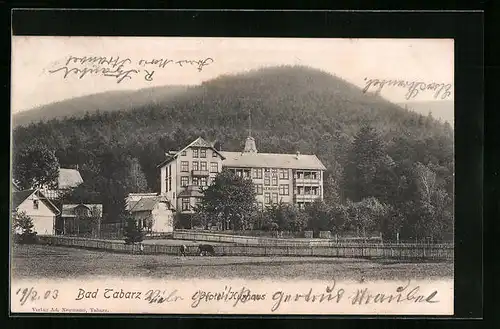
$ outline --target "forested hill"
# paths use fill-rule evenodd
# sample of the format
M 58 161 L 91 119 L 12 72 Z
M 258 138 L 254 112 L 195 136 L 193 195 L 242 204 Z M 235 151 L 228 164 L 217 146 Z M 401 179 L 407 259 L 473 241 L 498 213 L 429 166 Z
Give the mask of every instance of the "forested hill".
M 317 154 L 327 167 L 332 177 L 337 181 L 342 181 L 342 169 L 348 165 L 348 156 L 355 136 L 363 125 L 369 125 L 377 130 L 384 146 L 384 151 L 395 161 L 433 163 L 437 166 L 448 168 L 446 180 L 450 177 L 453 166 L 453 133 L 450 126 L 441 123 L 428 116 L 424 116 L 408 111 L 373 94 L 364 94 L 361 89 L 333 75 L 312 68 L 283 66 L 262 69 L 236 75 L 222 76 L 170 96 L 163 101 L 152 101 L 128 111 L 100 112 L 90 113 L 80 118 L 69 118 L 15 128 L 14 135 L 15 152 L 36 140 L 54 149 L 62 165 L 79 164 L 84 180 L 100 193 L 107 193 L 114 188 L 109 186 L 121 170 L 133 162 L 125 159 L 138 159 L 147 180 L 148 189 L 159 191 L 159 171 L 155 166 L 163 160 L 165 151 L 178 149 L 199 136 L 221 142 L 223 150 L 233 151 L 242 149 L 248 126 L 248 112 L 251 112 L 252 132 L 260 152 L 296 152 Z
M 183 92 L 187 89 L 187 86 L 177 85 L 171 85 L 169 86 L 146 88 L 140 90 L 110 91 L 73 98 L 52 103 L 14 114 L 12 118 L 13 127 L 24 125 L 41 121 L 47 121 L 53 119 L 62 119 L 66 117 L 82 117 L 87 113 L 92 113 L 97 111 L 106 112 L 125 110 L 129 110 L 152 103 L 162 103 L 167 102 L 170 98 Z

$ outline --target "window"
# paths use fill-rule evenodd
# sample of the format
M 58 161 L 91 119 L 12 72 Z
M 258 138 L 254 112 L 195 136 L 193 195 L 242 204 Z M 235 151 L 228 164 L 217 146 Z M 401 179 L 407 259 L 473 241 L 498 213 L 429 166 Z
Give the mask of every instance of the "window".
M 298 208 L 302 210 L 305 209 L 305 204 L 301 202 L 297 204 Z
M 216 162 L 211 162 L 210 167 L 210 172 L 215 173 L 219 172 L 218 171 L 218 163 Z
M 238 177 L 242 177 L 242 171 L 240 170 L 236 170 L 236 174 Z
M 298 187 L 297 190 L 297 194 L 301 195 L 304 194 L 304 188 L 302 187 Z
M 199 169 L 199 163 L 198 161 L 194 161 L 192 164 L 192 167 L 193 171 L 198 171 Z
M 207 178 L 208 177 L 201 177 L 200 180 L 200 186 L 206 186 L 208 185 Z
M 33 209 L 37 210 L 39 207 L 39 200 L 33 200 Z
M 255 168 L 253 169 L 252 170 L 252 177 L 256 179 L 262 179 L 262 169 L 260 168 Z
M 200 164 L 201 168 L 199 169 L 202 171 L 206 171 L 207 169 L 207 162 L 205 161 L 201 161 Z
M 212 151 L 212 156 L 213 158 L 217 158 L 217 152 L 216 151 Z
M 312 180 L 313 179 L 317 179 L 317 172 L 312 172 L 311 175 Z
M 199 178 L 197 177 L 192 177 L 192 181 L 193 185 L 198 186 L 199 186 Z
M 183 186 L 184 187 L 189 185 L 189 177 L 187 176 L 182 176 L 181 179 L 181 186 Z
M 269 177 L 265 177 L 264 180 L 264 185 L 269 186 L 270 184 L 270 178 Z
M 206 158 L 206 149 L 201 149 L 200 152 L 200 158 Z
M 272 170 L 272 174 L 273 176 L 277 176 L 278 172 L 278 169 L 273 168 Z
M 172 179 L 173 178 L 169 177 L 168 184 L 168 190 L 171 191 L 172 187 Z
M 305 193 L 306 195 L 310 195 L 311 193 L 311 187 L 305 187 Z
M 182 211 L 186 211 L 189 210 L 190 206 L 189 199 L 187 198 L 183 198 L 182 201 Z
M 280 169 L 279 178 L 283 180 L 288 180 L 289 178 L 289 170 L 287 169 Z
M 250 170 L 244 170 L 243 173 L 244 173 L 244 177 L 246 178 L 250 178 Z
M 181 161 L 181 172 L 188 172 L 189 170 L 189 162 L 187 161 Z
M 193 149 L 192 152 L 193 152 L 193 156 L 191 157 L 195 158 L 198 158 L 199 156 L 198 149 Z
M 264 177 L 270 177 L 270 171 L 267 167 L 265 170 L 264 168 Z
M 262 195 L 263 193 L 263 185 L 261 184 L 256 184 L 254 185 L 255 193 L 258 195 Z
M 266 204 L 270 204 L 271 202 L 271 197 L 270 193 L 266 192 L 264 195 L 265 201 Z
M 181 152 L 181 156 L 186 156 L 187 154 L 186 150 L 185 150 Z
M 302 172 L 297 172 L 297 178 L 299 179 L 303 179 L 304 177 L 304 173 Z
M 273 204 L 277 204 L 278 202 L 278 193 L 274 193 L 273 192 L 272 197 Z
M 287 184 L 284 184 L 280 185 L 280 195 L 289 195 L 289 185 Z
M 278 177 L 276 176 L 272 176 L 272 184 L 273 186 L 277 186 L 278 184 Z

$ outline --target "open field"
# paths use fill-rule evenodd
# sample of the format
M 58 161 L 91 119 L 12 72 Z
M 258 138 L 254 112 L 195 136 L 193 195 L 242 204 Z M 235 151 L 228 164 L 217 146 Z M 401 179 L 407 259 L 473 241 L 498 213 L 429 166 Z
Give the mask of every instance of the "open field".
M 184 257 L 168 255 L 150 255 L 124 254 L 41 245 L 14 245 L 12 251 L 12 277 L 17 278 L 70 278 L 95 276 L 170 278 L 174 279 L 187 278 L 214 279 L 230 278 L 249 279 L 311 279 L 326 280 L 331 279 L 364 280 L 425 279 L 453 278 L 453 263 L 401 263 L 378 260 L 376 261 L 360 259 L 305 257 L 274 257 L 220 256 L 208 257 L 192 256 Z

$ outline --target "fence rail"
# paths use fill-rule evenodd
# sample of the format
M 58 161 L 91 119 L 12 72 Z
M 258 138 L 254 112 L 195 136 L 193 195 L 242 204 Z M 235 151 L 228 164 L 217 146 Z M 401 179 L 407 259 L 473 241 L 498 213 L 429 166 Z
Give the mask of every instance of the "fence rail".
M 329 257 L 360 258 L 378 258 L 404 260 L 418 260 L 453 261 L 454 251 L 453 245 L 380 244 L 338 244 L 334 246 L 318 246 L 314 247 L 308 246 L 276 246 L 236 245 L 213 245 L 214 250 L 217 256 L 306 256 Z M 73 237 L 51 236 L 41 236 L 39 240 L 40 244 L 75 247 L 90 249 L 107 250 L 115 252 L 140 253 L 139 245 L 126 245 L 121 241 L 102 240 Z M 144 244 L 143 254 L 160 254 L 179 255 L 180 250 L 180 245 Z M 187 255 L 198 255 L 198 246 L 187 246 Z
M 374 244 L 375 239 L 369 238 L 364 239 L 368 242 L 361 243 L 340 239 L 325 239 L 303 238 L 288 239 L 264 237 L 246 236 L 240 236 L 236 235 L 215 233 L 203 231 L 181 230 L 175 230 L 173 233 L 173 239 L 186 240 L 202 241 L 224 243 L 229 243 L 241 245 L 266 246 L 278 246 L 301 247 L 331 247 L 348 244 L 351 245 L 370 244 L 370 243 Z

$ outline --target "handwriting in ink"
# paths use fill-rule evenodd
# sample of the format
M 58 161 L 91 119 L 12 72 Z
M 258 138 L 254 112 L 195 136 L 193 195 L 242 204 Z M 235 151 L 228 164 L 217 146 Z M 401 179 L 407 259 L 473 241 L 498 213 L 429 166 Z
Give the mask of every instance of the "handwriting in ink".
M 366 288 L 358 289 L 356 293 L 350 298 L 353 305 L 369 304 L 382 303 L 401 303 L 405 302 L 422 303 L 436 303 L 440 301 L 434 299 L 438 292 L 434 291 L 428 295 L 419 294 L 420 287 L 419 286 L 409 289 L 410 281 L 405 286 L 401 286 L 396 289 L 397 294 L 372 293 Z
M 207 303 L 216 301 L 231 302 L 235 308 L 239 303 L 246 303 L 251 301 L 255 301 L 266 300 L 266 294 L 253 293 L 251 290 L 245 287 L 235 290 L 231 287 L 225 286 L 225 289 L 223 291 L 213 292 L 209 291 L 199 290 L 192 295 L 192 301 L 191 307 L 196 308 L 200 305 L 201 301 Z
M 47 290 L 42 294 L 44 295 L 39 295 L 37 290 L 33 287 L 29 288 L 23 288 L 25 289 L 20 288 L 16 291 L 16 295 L 20 295 L 20 299 L 19 301 L 21 305 L 24 305 L 27 301 L 31 301 L 32 302 L 37 301 L 43 298 L 44 300 L 49 299 L 57 299 L 59 293 L 57 289 L 53 290 Z
M 286 303 L 299 302 L 303 301 L 311 303 L 318 303 L 329 302 L 340 303 L 345 292 L 346 291 L 342 288 L 335 290 L 336 285 L 334 281 L 331 286 L 327 286 L 324 293 L 313 294 L 313 290 L 311 287 L 308 292 L 303 294 L 295 293 L 297 294 L 287 294 L 282 291 L 277 291 L 273 294 L 272 299 L 274 303 L 271 309 L 272 313 L 279 309 L 282 304 Z
M 138 73 L 139 71 L 134 69 L 128 70 L 124 70 L 122 64 L 113 70 L 105 67 L 94 66 L 93 68 L 70 68 L 65 66 L 52 70 L 47 71 L 52 74 L 62 71 L 63 73 L 63 79 L 65 79 L 72 73 L 79 79 L 83 79 L 87 74 L 96 75 L 100 75 L 108 77 L 115 77 L 118 83 L 122 82 L 126 78 L 132 79 L 131 74 L 134 73 Z
M 204 67 L 209 65 L 213 63 L 214 61 L 212 58 L 208 57 L 204 59 L 194 60 L 190 60 L 184 59 L 175 61 L 171 59 L 159 58 L 161 59 L 153 59 L 147 60 L 143 59 L 139 60 L 138 65 L 143 67 L 149 65 L 155 66 L 159 68 L 165 68 L 167 64 L 175 64 L 181 67 L 184 67 L 184 65 L 194 65 L 200 73 Z
M 433 82 L 429 83 L 420 82 L 416 81 L 396 80 L 386 80 L 372 79 L 364 78 L 365 84 L 366 84 L 362 92 L 366 93 L 371 87 L 376 88 L 375 92 L 379 92 L 386 86 L 393 87 L 406 88 L 407 92 L 404 97 L 408 100 L 416 97 L 420 92 L 429 91 L 435 92 L 433 96 L 436 100 L 439 96 L 441 99 L 445 99 L 451 96 L 451 90 L 452 86 L 451 84 L 437 83 Z
M 177 290 L 174 290 L 169 293 L 168 294 L 166 290 L 161 291 L 159 290 L 150 290 L 146 292 L 145 296 L 145 300 L 150 304 L 156 303 L 159 304 L 166 302 L 170 303 L 171 302 L 176 302 L 179 300 L 183 300 L 182 296 L 177 296 Z

